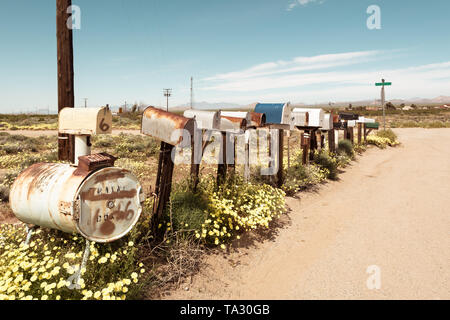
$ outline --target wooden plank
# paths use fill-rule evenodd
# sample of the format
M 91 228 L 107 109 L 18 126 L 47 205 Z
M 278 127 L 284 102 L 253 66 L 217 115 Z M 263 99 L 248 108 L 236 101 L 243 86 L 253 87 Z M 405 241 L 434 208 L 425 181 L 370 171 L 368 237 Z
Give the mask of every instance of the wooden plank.
M 358 144 L 362 144 L 362 123 L 359 123 L 357 124 L 358 128 Z
M 72 30 L 67 27 L 67 21 L 72 15 L 66 12 L 72 4 L 72 0 L 56 0 L 57 16 L 57 21 L 56 25 L 57 33 L 57 61 L 58 83 L 58 112 L 65 108 L 74 108 L 74 80 L 73 57 L 73 39 Z M 61 161 L 69 161 L 74 162 L 75 150 L 74 135 L 59 134 L 58 145 L 58 159 Z

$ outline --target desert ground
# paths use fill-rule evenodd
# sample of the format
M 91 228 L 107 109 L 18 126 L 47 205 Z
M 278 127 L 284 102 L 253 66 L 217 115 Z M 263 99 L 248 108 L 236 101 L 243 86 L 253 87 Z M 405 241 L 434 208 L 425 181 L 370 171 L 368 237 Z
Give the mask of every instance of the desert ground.
M 284 227 L 268 241 L 237 244 L 238 248 L 226 255 L 209 255 L 201 272 L 174 291 L 165 293 L 164 299 L 450 299 L 450 213 L 448 204 L 450 185 L 450 129 L 412 129 L 396 129 L 401 146 L 382 151 L 372 147 L 340 176 L 340 180 L 323 185 L 315 192 L 302 193 L 299 199 L 288 198 L 287 203 L 291 209 Z M 380 268 L 381 289 L 369 290 L 366 283 L 369 276 L 367 268 L 374 265 Z

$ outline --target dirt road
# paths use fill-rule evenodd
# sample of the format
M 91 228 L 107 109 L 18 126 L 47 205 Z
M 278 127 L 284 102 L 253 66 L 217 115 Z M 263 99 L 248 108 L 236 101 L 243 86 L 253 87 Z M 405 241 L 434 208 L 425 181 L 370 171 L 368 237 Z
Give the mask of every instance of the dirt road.
M 450 291 L 450 129 L 402 129 L 397 130 L 402 146 L 385 150 L 370 149 L 340 176 L 340 181 L 328 183 L 316 193 L 301 194 L 301 199 L 288 198 L 288 203 L 292 210 L 289 214 L 290 222 L 275 238 L 247 248 L 243 247 L 226 257 L 216 255 L 208 257 L 203 271 L 178 290 L 167 295 L 166 299 L 450 299 Z M 381 289 L 369 290 L 367 284 L 369 266 L 378 266 Z

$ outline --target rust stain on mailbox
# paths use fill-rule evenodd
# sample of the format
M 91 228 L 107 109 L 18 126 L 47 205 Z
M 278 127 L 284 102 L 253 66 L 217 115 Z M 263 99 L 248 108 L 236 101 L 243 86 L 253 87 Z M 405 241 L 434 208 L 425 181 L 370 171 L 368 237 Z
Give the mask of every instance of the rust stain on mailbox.
M 256 128 L 263 127 L 266 123 L 266 116 L 264 113 L 250 112 L 251 122 L 251 126 Z
M 40 163 L 32 166 L 20 174 L 12 186 L 10 196 L 10 205 L 17 218 L 23 222 L 70 233 L 79 233 L 89 240 L 101 243 L 112 242 L 126 235 L 137 222 L 142 211 L 141 203 L 143 199 L 142 188 L 136 177 L 131 173 L 123 169 L 112 167 L 97 168 L 93 171 L 80 170 L 68 164 L 48 163 Z M 102 163 L 108 157 L 101 155 L 97 158 Z M 94 167 L 96 163 L 91 163 Z
M 152 107 L 148 107 L 144 112 L 142 122 L 142 126 L 141 130 L 142 134 L 148 135 L 174 146 L 180 145 L 183 141 L 183 130 L 186 130 L 192 136 L 195 130 L 195 120 L 191 119 L 175 114 Z
M 223 131 L 236 131 L 245 130 L 247 126 L 247 122 L 246 119 L 233 117 L 221 116 L 221 126 L 220 130 Z

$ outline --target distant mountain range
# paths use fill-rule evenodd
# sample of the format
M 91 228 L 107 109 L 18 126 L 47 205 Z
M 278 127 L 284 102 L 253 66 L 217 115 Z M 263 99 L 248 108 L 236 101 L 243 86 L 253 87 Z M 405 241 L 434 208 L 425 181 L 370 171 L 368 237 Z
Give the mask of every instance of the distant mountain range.
M 242 105 L 234 103 L 229 103 L 225 102 L 221 103 L 211 103 L 203 101 L 204 102 L 196 102 L 194 106 L 195 109 L 206 110 L 234 110 L 253 110 L 257 102 L 247 105 Z M 450 96 L 440 96 L 435 98 L 429 99 L 417 97 L 409 99 L 396 99 L 388 100 L 395 105 L 399 105 L 403 104 L 408 105 L 412 104 L 421 105 L 450 104 Z M 351 104 L 356 107 L 357 106 L 371 106 L 380 105 L 380 100 L 361 100 L 359 101 L 347 101 L 333 102 L 332 105 L 334 107 L 341 107 L 347 106 Z M 190 108 L 186 103 L 185 105 L 181 105 L 169 108 L 170 110 L 176 112 L 183 111 Z M 312 105 L 323 106 L 327 106 L 330 104 L 327 102 L 325 103 L 318 103 Z M 299 102 L 291 103 L 296 106 L 308 105 L 303 103 Z

